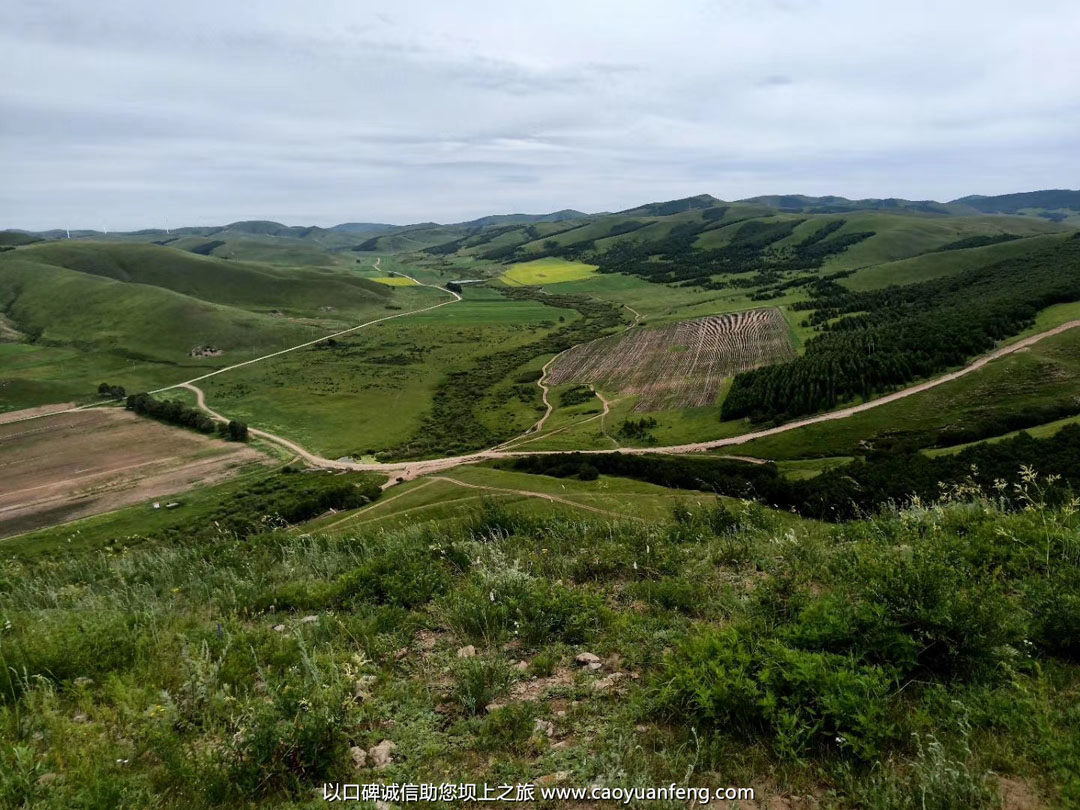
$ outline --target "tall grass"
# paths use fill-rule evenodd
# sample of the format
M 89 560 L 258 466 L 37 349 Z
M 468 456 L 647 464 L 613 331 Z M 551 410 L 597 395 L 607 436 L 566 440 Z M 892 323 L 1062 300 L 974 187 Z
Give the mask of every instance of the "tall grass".
M 972 807 L 994 807 L 997 774 L 1013 774 L 1063 806 L 1080 799 L 1075 721 L 1080 715 L 1080 525 L 1074 504 L 1043 506 L 1036 476 L 1027 483 L 1025 509 L 1005 513 L 992 494 L 957 490 L 946 502 L 885 511 L 876 518 L 837 526 L 793 522 L 754 505 L 684 511 L 656 524 L 523 517 L 491 505 L 470 519 L 348 536 L 273 532 L 240 538 L 228 533 L 168 544 L 4 562 L 0 577 L 0 806 L 197 807 L 307 801 L 325 780 L 443 782 L 449 771 L 465 781 L 525 781 L 565 769 L 576 784 L 626 779 L 726 784 L 737 777 L 767 791 L 814 793 L 823 806 L 896 808 L 947 806 L 959 796 Z M 369 749 L 387 738 L 398 745 L 386 770 L 357 772 L 351 749 Z M 585 650 L 606 662 L 596 671 L 572 663 Z

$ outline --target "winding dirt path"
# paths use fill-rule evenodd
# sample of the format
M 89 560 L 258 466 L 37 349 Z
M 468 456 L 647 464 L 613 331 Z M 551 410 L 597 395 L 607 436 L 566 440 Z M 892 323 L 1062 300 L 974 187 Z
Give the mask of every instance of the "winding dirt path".
M 624 519 L 627 515 L 622 514 L 587 505 L 546 493 L 476 484 L 464 482 L 457 479 L 443 476 L 432 476 L 433 480 L 443 481 L 463 487 L 497 493 L 518 495 L 546 500 L 550 502 L 557 503 L 595 513 Z
M 549 400 L 550 388 L 547 379 L 550 368 L 558 359 L 570 349 L 568 348 L 552 357 L 542 368 L 542 373 L 537 382 L 542 391 L 542 400 L 546 409 L 542 417 L 524 434 L 506 441 L 491 449 L 498 450 L 516 443 L 527 435 L 540 432 L 553 411 L 553 406 Z M 628 325 L 624 331 L 629 331 L 637 326 L 643 317 L 641 313 L 626 304 L 620 305 L 633 313 L 635 317 L 632 323 Z M 604 403 L 604 417 L 608 411 L 608 403 L 598 392 L 597 394 Z M 618 442 L 613 439 L 612 440 L 618 447 Z M 601 420 L 603 433 L 603 416 Z
M 621 447 L 610 450 L 579 450 L 581 454 L 621 453 L 631 455 L 658 454 L 685 454 L 738 445 L 815 424 L 842 419 L 931 389 L 974 372 L 996 359 L 1024 350 L 1042 340 L 1080 326 L 1080 320 L 1076 320 L 996 349 L 958 370 L 861 404 L 791 422 L 772 428 L 710 441 L 658 447 Z M 311 464 L 321 467 L 383 473 L 391 477 L 382 487 L 388 488 L 399 482 L 442 472 L 457 466 L 499 458 L 510 458 L 531 455 L 555 455 L 569 451 L 557 450 L 538 450 L 524 451 L 494 448 L 466 455 L 407 462 L 383 463 L 366 463 L 326 459 L 311 453 L 293 442 L 265 431 L 249 428 L 251 434 L 286 447 Z M 207 407 L 201 390 L 188 381 L 178 385 L 195 392 L 199 406 L 214 418 L 220 420 L 226 418 Z
M 433 310 L 462 300 L 462 296 L 444 287 L 432 284 L 425 284 L 406 274 L 394 271 L 394 275 L 410 279 L 417 285 L 436 289 L 451 295 L 452 299 L 430 306 L 382 317 L 275 352 L 215 370 L 206 374 L 172 385 L 153 390 L 148 393 L 155 394 L 181 387 L 185 387 L 217 375 L 318 344 L 328 340 L 353 333 L 360 329 L 390 320 Z M 378 257 L 372 267 L 377 268 L 382 257 Z

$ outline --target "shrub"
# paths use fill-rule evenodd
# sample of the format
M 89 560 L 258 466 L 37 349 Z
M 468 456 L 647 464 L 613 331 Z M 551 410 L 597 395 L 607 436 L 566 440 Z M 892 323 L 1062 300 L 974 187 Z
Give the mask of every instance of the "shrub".
M 276 691 L 271 701 L 254 700 L 243 709 L 238 718 L 236 731 L 228 740 L 225 755 L 226 768 L 224 781 L 210 785 L 210 794 L 220 800 L 232 795 L 251 799 L 283 793 L 298 797 L 315 784 L 330 777 L 344 759 L 348 744 L 344 693 L 338 688 L 307 683 L 291 683 Z
M 502 581 L 488 578 L 479 578 L 454 591 L 447 604 L 448 622 L 463 636 L 473 641 L 492 644 L 500 641 L 513 632 L 524 642 L 533 645 L 558 639 L 571 644 L 584 642 L 593 631 L 603 626 L 607 620 L 607 610 L 600 596 L 541 580 L 519 577 Z
M 859 631 L 849 638 L 850 647 L 868 658 L 881 653 L 871 648 L 883 638 L 889 641 L 887 652 L 903 652 L 891 661 L 907 673 L 917 671 L 941 677 L 973 677 L 989 673 L 1009 656 L 1009 648 L 1023 639 L 1024 621 L 1018 602 L 1007 592 L 1005 582 L 963 559 L 965 541 L 961 538 L 940 537 L 931 542 L 914 538 L 914 548 L 898 547 L 883 549 L 870 542 L 857 548 L 840 573 L 837 591 L 847 595 L 853 618 L 851 626 Z M 905 634 L 911 640 L 905 643 L 898 634 Z M 908 660 L 912 650 L 916 650 L 914 661 Z
M 386 553 L 369 560 L 334 584 L 333 593 L 334 602 L 341 605 L 351 599 L 360 599 L 409 608 L 424 604 L 436 596 L 445 592 L 449 586 L 451 578 L 442 562 L 427 555 L 416 554 L 407 556 Z
M 134 664 L 137 653 L 137 640 L 141 632 L 133 617 L 116 612 L 105 612 L 84 616 L 64 611 L 47 620 L 32 621 L 19 615 L 12 617 L 12 629 L 0 637 L 0 702 L 16 700 L 31 679 L 38 675 L 59 684 L 78 678 L 125 670 Z
M 1029 586 L 1027 604 L 1031 614 L 1031 637 L 1034 642 L 1050 653 L 1076 661 L 1080 659 L 1080 570 L 1074 569 L 1070 572 L 1043 579 L 1036 580 Z
M 553 650 L 545 650 L 536 654 L 529 663 L 529 670 L 530 674 L 540 677 L 550 677 L 554 672 L 560 661 L 560 657 L 558 653 Z
M 455 700 L 470 714 L 479 714 L 488 704 L 507 691 L 512 681 L 512 672 L 507 662 L 500 658 L 484 656 L 461 659 L 456 666 L 457 683 L 454 692 Z
M 869 783 L 869 788 L 861 791 L 859 806 L 874 810 L 952 810 L 959 807 L 968 810 L 987 810 L 1001 806 L 1001 793 L 992 785 L 990 773 L 973 768 L 970 763 L 970 752 L 965 745 L 959 754 L 950 753 L 939 739 L 931 734 L 926 740 L 916 736 L 917 755 L 910 772 L 904 777 L 889 776 L 879 777 Z
M 702 585 L 682 577 L 670 577 L 657 580 L 646 580 L 634 583 L 626 590 L 629 596 L 667 610 L 674 610 L 688 614 L 696 614 L 705 600 L 705 590 Z
M 684 641 L 665 661 L 659 682 L 654 692 L 655 708 L 663 715 L 687 724 L 701 723 L 715 731 L 734 732 L 750 739 L 766 739 L 779 755 L 797 760 L 815 747 L 825 746 L 848 751 L 866 761 L 878 757 L 883 742 L 890 732 L 886 699 L 891 682 L 879 668 L 858 664 L 844 656 L 795 650 L 774 642 L 757 643 L 738 630 L 730 629 L 717 632 L 705 632 Z
M 480 750 L 504 752 L 509 751 L 520 755 L 527 751 L 529 742 L 533 735 L 538 708 L 533 702 L 514 702 L 487 715 L 482 722 L 477 737 L 477 746 Z

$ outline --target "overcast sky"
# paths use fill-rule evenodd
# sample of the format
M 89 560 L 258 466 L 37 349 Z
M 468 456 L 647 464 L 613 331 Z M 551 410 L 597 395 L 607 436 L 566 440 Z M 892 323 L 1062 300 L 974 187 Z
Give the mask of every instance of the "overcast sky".
M 457 221 L 492 213 L 614 209 L 706 192 L 728 200 L 771 192 L 948 199 L 963 195 L 1080 186 L 1080 3 L 1075 0 L 693 0 L 545 3 L 348 0 L 67 2 L 5 0 L 0 40 L 0 227 L 132 228 L 263 219 L 323 226 L 345 221 Z

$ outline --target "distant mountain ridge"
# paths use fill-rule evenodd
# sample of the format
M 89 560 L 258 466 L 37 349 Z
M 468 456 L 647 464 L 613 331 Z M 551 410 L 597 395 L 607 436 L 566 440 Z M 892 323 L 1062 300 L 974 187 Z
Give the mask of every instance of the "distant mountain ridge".
M 840 196 L 813 196 L 798 194 L 761 195 L 737 200 L 738 203 L 761 206 L 788 213 L 846 213 L 859 210 L 902 211 L 925 214 L 952 215 L 997 214 L 1027 214 L 1059 222 L 1080 214 L 1080 190 L 1050 189 L 999 195 L 970 195 L 945 202 L 896 198 L 868 198 L 855 200 Z M 394 233 L 443 228 L 461 228 L 472 229 L 500 226 L 566 222 L 607 215 L 602 213 L 587 214 L 572 208 L 542 214 L 517 213 L 492 215 L 461 222 L 444 224 L 427 222 L 399 225 L 369 222 L 346 222 L 328 227 L 312 226 L 292 226 L 269 220 L 242 220 L 219 226 L 198 226 L 110 232 L 83 229 L 69 231 L 72 238 L 93 238 L 107 235 L 121 237 L 241 236 L 331 239 L 339 240 L 361 235 L 369 239 Z M 673 200 L 653 202 L 616 212 L 621 215 L 660 217 L 727 204 L 723 200 L 708 194 L 701 194 Z M 13 233 L 29 234 L 46 239 L 65 238 L 69 233 L 66 229 L 37 230 L 7 229 Z

